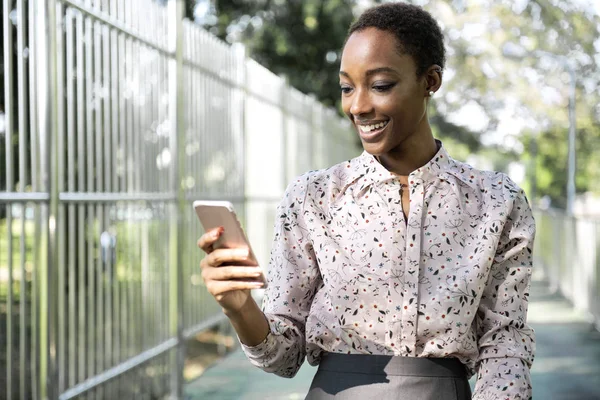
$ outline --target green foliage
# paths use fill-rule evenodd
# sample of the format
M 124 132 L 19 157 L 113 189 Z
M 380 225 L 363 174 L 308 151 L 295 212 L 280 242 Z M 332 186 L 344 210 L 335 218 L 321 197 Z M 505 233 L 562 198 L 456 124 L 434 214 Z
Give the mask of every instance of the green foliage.
M 420 0 L 414 2 L 425 7 L 441 24 L 447 39 L 448 64 L 442 89 L 431 104 L 431 121 L 436 135 L 458 151 L 457 158 L 465 158 L 474 152 L 494 163 L 494 169 L 506 170 L 511 162 L 520 162 L 527 167 L 529 180 L 537 178 L 537 184 L 524 185 L 536 191 L 536 197 L 551 196 L 554 205 L 563 205 L 565 201 L 568 117 L 568 84 L 562 65 L 552 56 L 539 56 L 538 50 L 567 57 L 577 73 L 577 190 L 600 192 L 600 166 L 593 156 L 600 143 L 600 56 L 600 15 L 576 2 L 552 0 L 531 0 L 527 2 L 493 1 Z M 251 56 L 276 73 L 286 75 L 292 85 L 306 93 L 314 93 L 323 103 L 339 108 L 338 68 L 341 51 L 348 27 L 365 3 L 354 0 L 290 0 L 213 0 L 218 17 L 204 26 L 226 41 L 245 43 Z M 484 124 L 472 125 L 472 114 L 464 118 L 458 117 L 468 103 L 482 110 Z M 507 47 L 517 53 L 509 59 L 506 52 Z M 532 137 L 536 138 L 536 147 L 531 143 Z
M 325 105 L 335 106 L 340 98 L 338 82 L 339 58 L 348 27 L 354 18 L 352 12 L 353 0 L 339 0 L 319 1 L 315 0 L 261 1 L 220 0 L 217 4 L 218 17 L 215 24 L 204 25 L 222 39 L 232 42 L 237 41 L 244 43 L 252 57 L 277 74 L 284 75 L 288 78 L 290 84 L 305 93 L 315 93 Z

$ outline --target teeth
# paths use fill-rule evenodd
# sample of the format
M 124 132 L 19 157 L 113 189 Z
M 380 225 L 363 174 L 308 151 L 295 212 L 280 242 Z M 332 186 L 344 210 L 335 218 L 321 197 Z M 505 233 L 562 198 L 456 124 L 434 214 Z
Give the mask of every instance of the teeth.
M 363 132 L 368 132 L 372 131 L 376 129 L 379 129 L 383 127 L 387 124 L 387 120 L 386 122 L 379 123 L 374 125 L 361 125 L 360 128 Z

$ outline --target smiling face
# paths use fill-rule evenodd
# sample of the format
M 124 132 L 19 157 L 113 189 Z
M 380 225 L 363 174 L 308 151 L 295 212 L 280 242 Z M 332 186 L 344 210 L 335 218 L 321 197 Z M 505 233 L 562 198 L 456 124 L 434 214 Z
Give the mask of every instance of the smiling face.
M 427 72 L 422 78 L 417 78 L 415 61 L 411 56 L 399 54 L 397 39 L 392 33 L 374 28 L 368 28 L 354 33 L 348 38 L 341 57 L 340 84 L 342 92 L 342 109 L 356 126 L 365 150 L 373 155 L 380 155 L 402 149 L 407 150 L 419 139 L 431 134 L 426 112 L 428 91 L 438 89 L 432 87 Z

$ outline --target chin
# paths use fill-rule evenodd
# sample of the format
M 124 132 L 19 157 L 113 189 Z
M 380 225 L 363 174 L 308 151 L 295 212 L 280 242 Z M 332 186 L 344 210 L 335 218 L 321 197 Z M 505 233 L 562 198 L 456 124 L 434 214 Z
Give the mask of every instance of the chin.
M 385 153 L 385 144 L 383 143 L 367 143 L 361 140 L 361 143 L 364 150 L 368 153 L 374 156 L 379 156 Z

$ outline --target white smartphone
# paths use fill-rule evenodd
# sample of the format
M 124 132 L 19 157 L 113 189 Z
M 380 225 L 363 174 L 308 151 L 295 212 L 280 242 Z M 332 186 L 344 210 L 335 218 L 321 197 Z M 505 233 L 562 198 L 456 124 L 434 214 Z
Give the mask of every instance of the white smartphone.
M 224 232 L 215 243 L 213 249 L 226 248 L 248 248 L 250 260 L 253 264 L 258 265 L 258 262 L 236 214 L 232 203 L 228 201 L 207 201 L 199 200 L 193 202 L 193 206 L 205 232 L 221 226 L 224 228 Z M 259 279 L 266 286 L 266 280 L 263 273 Z

